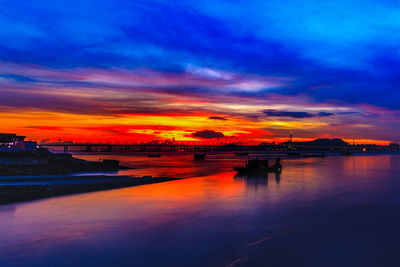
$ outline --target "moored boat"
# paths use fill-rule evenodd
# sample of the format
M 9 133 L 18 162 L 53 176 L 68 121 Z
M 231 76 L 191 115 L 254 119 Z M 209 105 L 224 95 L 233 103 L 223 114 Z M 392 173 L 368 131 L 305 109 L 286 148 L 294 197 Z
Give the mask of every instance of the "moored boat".
M 349 151 L 345 151 L 341 152 L 341 156 L 342 155 L 348 156 L 353 155 L 353 152 Z
M 203 154 L 194 154 L 194 160 L 205 160 L 205 156 L 207 155 Z
M 303 157 L 325 157 L 326 156 L 325 153 L 321 153 L 323 154 L 304 154 Z
M 299 156 L 302 154 L 299 152 L 287 152 L 287 156 Z
M 234 155 L 239 156 L 246 156 L 250 153 L 246 152 L 234 152 Z
M 268 160 L 263 160 L 255 159 L 247 161 L 246 161 L 244 166 L 240 167 L 234 167 L 233 169 L 239 173 L 240 174 L 256 174 L 272 172 L 281 172 L 282 168 L 282 166 L 280 163 L 280 158 L 277 158 L 276 161 L 275 165 L 271 166 L 268 165 Z
M 147 155 L 148 157 L 153 158 L 157 157 L 161 157 L 161 154 L 159 153 L 157 154 L 151 154 Z

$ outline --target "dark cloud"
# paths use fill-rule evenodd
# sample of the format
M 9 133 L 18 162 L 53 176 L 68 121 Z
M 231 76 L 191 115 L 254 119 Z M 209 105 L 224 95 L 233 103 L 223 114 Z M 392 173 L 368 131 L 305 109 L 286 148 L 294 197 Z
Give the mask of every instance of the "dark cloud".
M 215 138 L 224 138 L 225 136 L 222 132 L 218 132 L 211 130 L 202 130 L 204 131 L 199 131 L 192 134 L 192 136 L 202 138 L 208 139 Z
M 336 115 L 333 113 L 324 112 L 320 112 L 316 114 L 315 113 L 314 117 L 326 117 Z
M 37 80 L 35 80 L 30 77 L 20 75 L 10 74 L 0 74 L 0 78 L 2 77 L 7 79 L 11 79 L 18 82 L 34 82 Z
M 275 117 L 282 117 L 301 118 L 305 118 L 322 117 L 326 117 L 335 115 L 334 113 L 322 112 L 317 113 L 315 114 L 307 112 L 286 111 L 279 110 L 265 110 L 262 112 L 268 116 Z
M 214 116 L 210 116 L 209 119 L 214 120 L 229 120 L 227 118 L 223 117 Z

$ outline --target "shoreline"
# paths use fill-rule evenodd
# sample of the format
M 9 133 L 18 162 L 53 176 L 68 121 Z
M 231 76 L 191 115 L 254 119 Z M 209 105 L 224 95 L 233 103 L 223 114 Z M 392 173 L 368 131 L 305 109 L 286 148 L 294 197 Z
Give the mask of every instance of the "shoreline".
M 73 155 L 68 153 L 55 153 L 51 152 L 46 149 L 8 149 L 6 150 L 0 150 L 0 177 L 8 176 L 55 175 L 66 175 L 75 173 L 92 172 L 117 171 L 123 169 L 130 169 L 129 167 L 121 166 L 119 165 L 119 161 L 110 159 L 99 162 L 97 161 L 88 161 L 73 157 Z
M 19 176 L 11 177 L 13 176 L 3 177 L 0 178 L 0 205 L 10 204 L 12 203 L 39 199 L 58 196 L 106 190 L 142 185 L 158 183 L 182 179 L 184 178 L 159 177 L 145 176 L 141 177 L 127 176 L 88 175 L 86 176 L 68 176 L 64 175 L 55 177 L 47 176 L 36 177 L 32 176 L 27 177 Z

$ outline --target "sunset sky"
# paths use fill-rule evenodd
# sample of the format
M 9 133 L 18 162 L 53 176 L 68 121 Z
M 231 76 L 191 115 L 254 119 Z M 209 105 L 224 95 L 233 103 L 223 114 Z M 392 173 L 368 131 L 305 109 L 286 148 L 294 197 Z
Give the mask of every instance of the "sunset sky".
M 0 132 L 15 133 L 37 140 L 144 142 L 174 138 L 178 141 L 225 142 L 241 141 L 250 143 L 286 141 L 292 129 L 296 140 L 339 137 L 349 141 L 355 138 L 358 143 L 374 143 L 385 144 L 399 141 L 400 123 L 400 4 L 395 0 L 345 0 L 326 1 L 308 0 L 191 1 L 113 0 L 34 0 L 0 0 Z

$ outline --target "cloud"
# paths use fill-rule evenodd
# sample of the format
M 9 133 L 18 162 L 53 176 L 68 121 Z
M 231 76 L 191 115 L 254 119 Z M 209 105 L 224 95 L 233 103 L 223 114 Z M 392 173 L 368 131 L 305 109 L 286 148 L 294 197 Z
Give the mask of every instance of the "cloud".
M 214 120 L 229 120 L 227 118 L 223 117 L 214 116 L 210 116 L 209 119 Z
M 315 114 L 307 112 L 292 111 L 272 110 L 265 110 L 262 112 L 268 116 L 275 117 L 282 117 L 301 118 L 305 118 L 322 117 L 326 117 L 336 115 L 333 113 L 323 112 L 315 113 Z
M 65 68 L 53 68 L 30 64 L 18 64 L 0 60 L 0 78 L 4 78 L 3 83 L 11 83 L 23 85 L 35 82 L 35 86 L 60 87 L 71 86 L 75 87 L 108 88 L 117 88 L 134 89 L 139 90 L 144 88 L 163 91 L 169 88 L 192 88 L 199 88 L 203 91 L 218 92 L 221 94 L 233 94 L 237 92 L 255 92 L 268 89 L 277 88 L 287 85 L 293 78 L 287 77 L 258 75 L 236 72 L 226 72 L 216 69 L 206 69 L 212 73 L 225 73 L 218 76 L 205 75 L 201 72 L 188 71 L 172 72 L 159 71 L 152 69 L 140 68 L 136 69 L 116 68 L 102 68 L 90 67 L 69 69 Z
M 211 130 L 202 130 L 204 131 L 199 131 L 192 134 L 193 137 L 206 138 L 204 139 L 219 138 L 224 138 L 225 136 L 222 132 L 218 132 Z
M 0 33 L 0 58 L 5 62 L 28 63 L 32 65 L 49 66 L 61 70 L 53 80 L 73 86 L 79 86 L 86 82 L 91 85 L 116 86 L 138 85 L 158 87 L 150 81 L 130 78 L 125 75 L 117 75 L 101 72 L 118 68 L 133 70 L 142 68 L 155 71 L 143 74 L 153 78 L 159 70 L 166 77 L 156 76 L 166 82 L 160 85 L 202 87 L 205 94 L 212 90 L 253 93 L 262 98 L 264 90 L 273 91 L 292 96 L 313 88 L 308 95 L 318 101 L 337 100 L 348 103 L 365 103 L 397 109 L 400 98 L 398 90 L 400 58 L 397 47 L 398 34 L 391 25 L 399 25 L 396 15 L 392 13 L 381 20 L 379 14 L 392 9 L 392 5 L 387 2 L 355 1 L 354 6 L 349 7 L 346 1 L 341 0 L 327 4 L 309 0 L 303 5 L 284 4 L 279 1 L 226 2 L 217 6 L 206 0 L 200 4 L 187 2 L 183 5 L 175 5 L 169 1 L 119 1 L 103 0 L 101 4 L 81 3 L 79 9 L 69 1 L 61 0 L 54 4 L 49 0 L 43 0 L 33 4 L 26 0 L 2 5 L 3 15 L 1 22 L 9 26 Z M 36 72 L 29 72 L 24 75 L 15 73 L 6 78 L 26 82 L 30 79 L 40 81 L 47 80 L 41 75 L 30 75 Z M 378 12 L 367 16 L 356 7 L 368 10 L 372 7 Z M 275 77 L 296 77 L 297 84 L 281 80 Z M 168 79 L 178 73 L 183 74 L 179 83 Z M 62 72 L 71 77 L 58 80 Z M 295 23 L 286 23 L 293 18 L 297 18 Z M 368 64 L 368 69 L 357 67 Z M 92 71 L 99 73 L 101 77 L 93 75 Z M 276 79 L 258 79 L 262 76 Z M 378 97 L 388 94 L 392 97 Z M 379 41 L 371 44 L 371 39 Z M 248 17 L 249 12 L 255 15 Z
M 25 128 L 32 128 L 40 130 L 58 131 L 60 131 L 65 130 L 61 127 L 53 126 L 28 126 Z
M 22 112 L 41 111 L 114 116 L 145 114 L 173 116 L 202 114 L 205 120 L 229 120 L 222 124 L 234 123 L 239 118 L 247 123 L 237 123 L 237 127 L 248 127 L 249 123 L 268 120 L 314 118 L 336 116 L 331 118 L 333 125 L 354 125 L 358 123 L 376 126 L 375 130 L 357 130 L 361 134 L 369 134 L 371 138 L 390 138 L 400 131 L 399 113 L 400 107 L 400 56 L 398 45 L 400 20 L 394 1 L 359 0 L 349 1 L 339 0 L 335 1 L 295 0 L 296 4 L 279 1 L 219 1 L 218 6 L 212 1 L 174 1 L 144 0 L 130 1 L 122 0 L 80 1 L 78 9 L 74 1 L 41 0 L 37 1 L 5 1 L 1 8 L 0 24 L 7 25 L 0 33 L 0 110 Z M 383 109 L 376 112 L 362 108 L 365 104 Z M 226 129 L 220 129 L 226 134 L 230 134 Z M 266 107 L 272 110 L 261 112 Z

